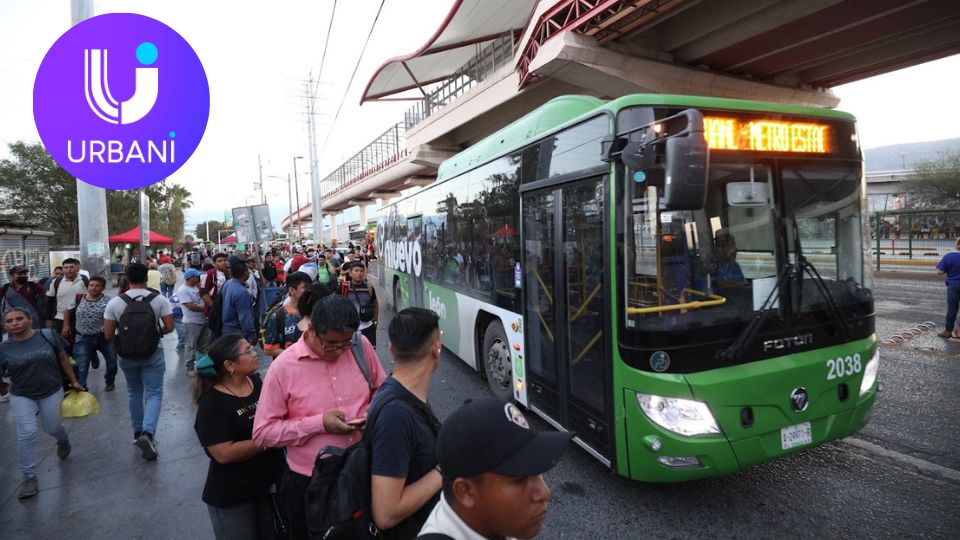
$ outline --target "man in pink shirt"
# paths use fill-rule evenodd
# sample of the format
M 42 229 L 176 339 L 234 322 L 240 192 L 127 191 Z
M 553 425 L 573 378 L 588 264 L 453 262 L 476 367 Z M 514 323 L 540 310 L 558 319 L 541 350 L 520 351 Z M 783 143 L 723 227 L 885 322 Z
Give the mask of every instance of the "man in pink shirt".
M 287 448 L 287 462 L 290 469 L 283 496 L 290 513 L 290 527 L 291 539 L 307 538 L 304 496 L 317 455 L 324 446 L 348 447 L 359 441 L 367 411 L 374 393 L 386 379 L 386 375 L 370 342 L 361 336 L 361 344 L 370 373 L 370 383 L 365 379 L 351 350 L 351 341 L 359 326 L 359 317 L 350 300 L 333 294 L 322 299 L 313 308 L 309 324 L 299 340 L 274 360 L 267 373 L 257 407 L 253 430 L 253 441 L 259 447 Z

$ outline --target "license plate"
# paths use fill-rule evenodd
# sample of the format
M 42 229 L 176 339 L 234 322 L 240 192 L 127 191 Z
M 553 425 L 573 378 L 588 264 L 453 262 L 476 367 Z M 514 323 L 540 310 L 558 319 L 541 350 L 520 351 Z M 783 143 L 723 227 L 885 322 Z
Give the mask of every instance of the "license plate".
M 785 427 L 781 429 L 781 442 L 783 451 L 796 447 L 812 443 L 811 425 L 809 421 L 799 424 Z

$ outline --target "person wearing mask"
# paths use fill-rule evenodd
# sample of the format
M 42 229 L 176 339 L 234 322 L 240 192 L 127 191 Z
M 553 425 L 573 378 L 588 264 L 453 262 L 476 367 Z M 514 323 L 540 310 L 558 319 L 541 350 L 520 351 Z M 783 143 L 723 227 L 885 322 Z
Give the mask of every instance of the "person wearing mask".
M 67 431 L 61 420 L 60 405 L 63 398 L 62 382 L 64 377 L 68 378 L 72 389 L 83 390 L 82 386 L 76 377 L 58 336 L 49 329 L 33 330 L 32 317 L 24 308 L 11 307 L 3 315 L 3 326 L 9 338 L 0 344 L 0 376 L 9 376 L 12 382 L 10 389 L 10 406 L 16 423 L 17 439 L 17 454 L 23 478 L 18 491 L 18 498 L 23 499 L 35 496 L 38 492 L 36 441 L 38 418 L 45 432 L 57 439 L 57 456 L 62 460 L 69 456 L 71 447 Z
M 436 452 L 437 431 L 440 425 L 427 401 L 431 377 L 439 366 L 442 345 L 437 313 L 427 309 L 414 307 L 401 310 L 392 318 L 388 331 L 390 342 L 389 349 L 394 357 L 394 371 L 377 392 L 371 407 L 380 407 L 375 425 L 366 427 L 371 430 L 371 506 L 373 522 L 389 538 L 414 538 L 426 520 L 438 499 L 442 481 L 437 465 Z
M 21 307 L 31 314 L 32 326 L 35 330 L 43 327 L 46 319 L 46 292 L 42 285 L 29 280 L 29 271 L 25 265 L 15 265 L 9 269 L 9 282 L 0 287 L 0 313 L 5 312 L 8 308 Z
M 278 286 L 277 273 L 278 269 L 272 252 L 267 252 L 264 256 L 263 270 L 262 272 L 265 286 L 270 287 L 274 287 Z
M 52 280 L 51 285 L 47 291 L 47 314 L 50 318 L 47 322 L 47 328 L 53 329 L 57 334 L 61 334 L 64 328 L 63 321 L 63 314 L 70 304 L 75 301 L 77 295 L 86 294 L 88 279 L 79 275 L 80 263 L 78 259 L 68 258 L 63 261 L 63 275 Z M 67 350 L 68 356 L 73 353 L 68 346 Z
M 366 281 L 366 267 L 361 261 L 356 261 L 347 264 L 347 270 L 348 280 L 341 285 L 340 294 L 348 299 L 358 312 L 361 333 L 376 347 L 376 337 L 379 314 L 379 307 L 375 288 Z
M 311 279 L 307 274 L 300 272 L 295 272 L 288 277 L 286 284 L 288 298 L 283 301 L 282 305 L 270 314 L 264 322 L 264 352 L 275 359 L 286 349 L 290 347 L 299 340 L 302 332 L 299 328 L 299 324 L 302 318 L 298 310 L 298 303 L 304 292 L 311 283 Z
M 129 407 L 135 443 L 145 460 L 155 460 L 158 455 L 155 439 L 162 403 L 165 366 L 163 348 L 159 346 L 159 337 L 174 331 L 172 309 L 169 301 L 157 292 L 148 290 L 146 286 L 148 269 L 143 264 L 131 263 L 126 271 L 130 286 L 128 291 L 109 301 L 104 312 L 104 336 L 117 347 L 119 365 L 127 381 Z M 123 357 L 123 344 L 116 342 L 125 330 L 120 328 L 118 323 L 134 302 L 148 302 L 154 316 L 153 323 L 157 325 L 158 336 L 152 352 L 146 357 Z M 123 343 L 131 342 L 126 336 Z M 141 340 L 146 338 L 138 335 Z
M 196 352 L 205 353 L 210 339 L 210 332 L 207 322 L 203 301 L 200 296 L 198 285 L 202 274 L 198 269 L 190 268 L 184 274 L 185 283 L 177 289 L 176 295 L 178 296 L 183 314 L 183 321 L 185 337 L 184 344 L 184 364 L 188 377 L 196 374 L 195 368 Z
M 552 494 L 541 476 L 555 466 L 568 446 L 570 434 L 558 432 L 540 432 L 531 428 L 522 412 L 512 403 L 489 398 L 468 401 L 447 418 L 440 431 L 438 442 L 439 468 L 443 476 L 441 500 L 434 508 L 420 532 L 420 539 L 442 535 L 463 540 L 534 538 L 540 531 L 547 515 L 547 504 Z
M 219 540 L 272 540 L 275 536 L 270 488 L 284 465 L 282 451 L 257 446 L 252 440 L 253 424 L 263 383 L 257 373 L 259 362 L 256 350 L 240 334 L 227 334 L 212 343 L 206 356 L 197 363 L 198 377 L 194 380 L 193 396 L 197 411 L 194 428 L 199 440 L 210 460 L 202 497 L 207 506 L 215 536 Z
M 241 334 L 252 344 L 256 344 L 258 340 L 258 334 L 254 320 L 254 314 L 253 299 L 247 287 L 249 273 L 246 263 L 240 259 L 232 264 L 230 269 L 232 277 L 223 287 L 221 294 L 223 295 L 222 325 L 222 335 L 233 333 Z
M 357 313 L 345 298 L 332 295 L 323 298 L 313 306 L 310 321 L 299 341 L 285 350 L 271 365 L 267 373 L 254 421 L 253 438 L 255 445 L 275 448 L 286 447 L 289 470 L 285 483 L 283 499 L 290 516 L 290 532 L 293 539 L 307 538 L 304 497 L 318 452 L 327 445 L 345 448 L 359 441 L 362 423 L 357 421 L 365 417 L 373 392 L 382 385 L 386 376 L 373 347 L 361 335 L 361 344 L 370 375 L 370 382 L 364 377 L 351 350 L 352 339 L 359 325 Z
M 73 348 L 81 385 L 87 389 L 87 377 L 91 366 L 95 369 L 99 367 L 98 352 L 102 354 L 106 363 L 105 384 L 105 391 L 113 391 L 115 387 L 115 379 L 118 372 L 117 356 L 113 344 L 104 336 L 104 312 L 112 297 L 103 293 L 106 282 L 101 276 L 92 276 L 89 282 L 86 295 L 80 297 L 68 307 L 64 314 L 65 328 L 75 328 L 76 336 Z

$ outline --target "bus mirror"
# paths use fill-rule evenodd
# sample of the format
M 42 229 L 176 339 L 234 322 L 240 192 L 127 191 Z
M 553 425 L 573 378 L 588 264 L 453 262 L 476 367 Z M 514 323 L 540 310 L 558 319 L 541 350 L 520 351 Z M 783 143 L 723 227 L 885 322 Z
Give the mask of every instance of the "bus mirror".
M 632 170 L 645 170 L 654 166 L 656 162 L 656 151 L 655 146 L 642 140 L 628 140 L 622 151 L 621 156 L 623 163 Z
M 677 210 L 694 210 L 704 208 L 707 183 L 708 151 L 703 128 L 703 117 L 699 111 L 689 109 L 680 114 L 687 119 L 686 129 L 666 140 L 666 171 L 664 201 L 666 208 Z

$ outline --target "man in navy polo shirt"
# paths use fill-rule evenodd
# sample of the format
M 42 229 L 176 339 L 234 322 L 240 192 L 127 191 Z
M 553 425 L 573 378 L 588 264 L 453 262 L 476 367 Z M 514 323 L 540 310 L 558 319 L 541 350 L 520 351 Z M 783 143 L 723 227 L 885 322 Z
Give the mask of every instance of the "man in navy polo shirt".
M 960 239 L 957 239 L 955 246 L 956 251 L 951 252 L 946 254 L 937 265 L 937 269 L 938 275 L 946 275 L 945 283 L 947 287 L 947 309 L 945 321 L 945 329 L 937 334 L 941 337 L 949 338 L 954 328 L 960 305 Z

